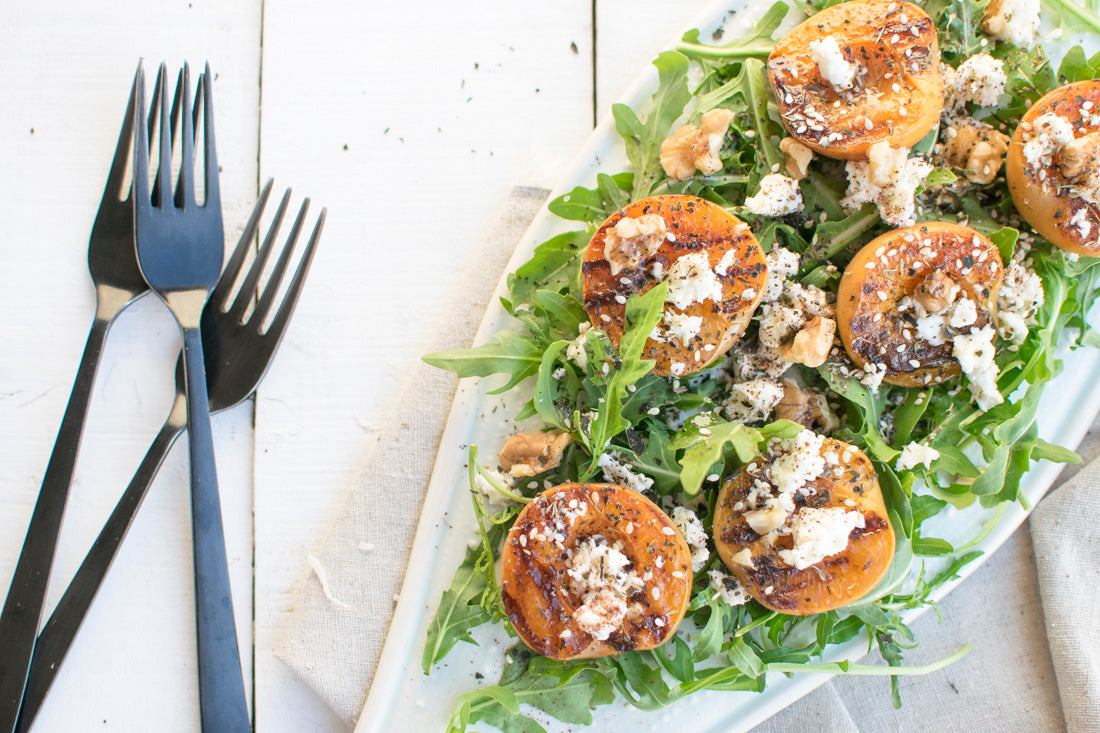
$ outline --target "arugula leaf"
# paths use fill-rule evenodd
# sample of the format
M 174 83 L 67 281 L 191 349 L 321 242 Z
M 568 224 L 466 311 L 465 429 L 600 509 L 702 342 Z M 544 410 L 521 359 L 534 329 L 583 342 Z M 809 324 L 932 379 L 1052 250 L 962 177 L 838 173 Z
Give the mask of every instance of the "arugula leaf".
M 1053 13 L 1059 19 L 1061 28 L 1068 32 L 1079 32 L 1100 33 L 1100 18 L 1098 14 L 1100 10 L 1097 0 L 1085 0 L 1083 5 L 1079 4 L 1073 0 L 1043 0 L 1042 4 L 1045 9 Z
M 646 341 L 661 318 L 668 285 L 662 282 L 643 294 L 632 295 L 626 304 L 625 327 L 619 346 L 619 364 L 607 384 L 603 402 L 598 404 L 595 419 L 591 422 L 588 435 L 591 452 L 591 461 L 586 473 L 586 480 L 595 472 L 598 459 L 613 438 L 630 426 L 620 411 L 627 389 L 652 370 L 656 361 L 640 358 Z
M 1074 46 L 1065 53 L 1059 66 L 1057 74 L 1062 83 L 1070 83 L 1095 79 L 1100 77 L 1100 52 L 1087 59 L 1082 46 Z
M 624 140 L 627 156 L 633 168 L 633 185 L 630 199 L 635 201 L 648 196 L 653 186 L 664 174 L 659 161 L 659 147 L 667 136 L 673 123 L 680 117 L 691 96 L 687 86 L 688 58 L 682 54 L 675 52 L 662 52 L 653 63 L 659 74 L 659 83 L 644 124 L 631 108 L 621 103 L 613 105 L 612 111 L 617 130 Z
M 571 231 L 556 236 L 537 246 L 531 259 L 519 267 L 515 272 L 508 275 L 507 281 L 512 303 L 519 304 L 528 302 L 535 290 L 542 289 L 557 292 L 566 288 L 576 296 L 580 294 L 580 269 L 578 259 L 589 242 L 590 234 L 584 231 Z
M 489 393 L 496 394 L 509 390 L 520 382 L 536 373 L 542 360 L 542 347 L 529 338 L 507 330 L 497 334 L 495 341 L 474 348 L 434 352 L 422 357 L 423 361 L 433 366 L 451 371 L 461 378 L 474 376 L 483 377 L 495 374 L 508 374 L 510 379 L 503 385 Z
M 474 643 L 469 631 L 490 619 L 490 614 L 477 603 L 486 585 L 475 567 L 481 555 L 480 545 L 476 548 L 468 549 L 464 560 L 458 569 L 450 587 L 442 595 L 438 609 L 428 629 L 426 641 L 422 656 L 422 667 L 425 674 L 429 674 L 432 666 L 443 659 L 458 641 Z
M 996 245 L 1001 256 L 1003 262 L 1006 266 L 1011 262 L 1014 249 L 1020 235 L 1019 231 L 1010 227 L 1003 227 L 989 235 L 989 239 Z
M 956 66 L 982 49 L 979 25 L 989 0 L 929 0 L 925 4 L 925 10 L 929 16 L 937 21 L 938 28 L 939 44 L 945 60 Z
M 775 2 L 756 24 L 751 32 L 744 37 L 736 39 L 722 46 L 710 46 L 701 43 L 699 31 L 694 29 L 685 33 L 680 44 L 676 47 L 677 51 L 694 60 L 720 60 L 724 63 L 747 58 L 767 59 L 776 42 L 771 38 L 790 10 L 784 2 Z
M 581 221 L 591 224 L 599 224 L 606 220 L 615 211 L 629 203 L 627 194 L 632 190 L 634 175 L 630 173 L 624 173 L 613 176 L 601 173 L 597 177 L 597 188 L 591 190 L 578 185 L 571 191 L 556 198 L 548 204 L 550 212 L 564 219 Z
M 450 723 L 450 731 L 463 731 L 472 723 L 483 721 L 497 727 L 505 733 L 544 733 L 545 729 L 534 720 L 520 713 L 519 704 L 528 704 L 563 722 L 584 725 L 592 724 L 591 707 L 612 703 L 615 694 L 605 676 L 591 668 L 591 663 L 561 663 L 534 654 L 525 648 L 517 646 L 509 652 L 509 661 L 502 673 L 500 684 L 483 688 L 460 697 Z
M 698 493 L 706 476 L 711 473 L 711 468 L 722 459 L 723 450 L 728 445 L 732 446 L 741 463 L 749 462 L 758 452 L 763 437 L 760 431 L 740 423 L 722 422 L 700 427 L 690 421 L 671 443 L 673 449 L 685 449 L 678 463 L 682 466 L 680 480 L 685 496 L 694 496 Z

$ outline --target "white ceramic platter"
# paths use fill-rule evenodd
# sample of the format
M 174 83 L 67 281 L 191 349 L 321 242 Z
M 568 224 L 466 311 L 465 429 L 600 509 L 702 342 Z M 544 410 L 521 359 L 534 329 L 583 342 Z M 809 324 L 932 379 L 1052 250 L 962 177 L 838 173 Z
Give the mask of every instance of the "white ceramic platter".
M 517 426 L 510 419 L 529 395 L 489 396 L 496 381 L 462 380 L 451 411 L 425 501 L 402 591 L 373 684 L 356 731 L 444 731 L 458 695 L 496 682 L 503 664 L 503 651 L 513 643 L 500 627 L 481 627 L 475 634 L 480 646 L 459 643 L 428 677 L 420 669 L 425 634 L 440 599 L 476 532 L 467 484 L 466 449 L 469 444 L 481 445 L 483 455 L 493 455 Z M 750 729 L 831 678 L 823 673 L 788 677 L 770 673 L 764 693 L 701 692 L 663 711 L 645 714 L 620 702 L 594 710 L 593 730 L 670 730 L 730 732 Z M 1046 387 L 1039 412 L 1039 432 L 1044 439 L 1060 445 L 1076 446 L 1100 409 L 1100 391 L 1092 388 L 1100 378 L 1100 352 L 1083 349 L 1063 355 L 1066 370 Z M 596 173 L 626 170 L 626 162 L 610 119 L 603 119 L 553 194 L 558 195 L 577 185 L 593 186 Z M 975 507 L 959 512 L 949 508 L 927 525 L 934 534 L 960 545 L 978 535 L 995 514 Z M 986 554 L 963 569 L 961 578 L 938 589 L 933 595 L 938 601 L 968 576 L 1025 520 L 1026 510 L 1014 503 L 977 547 Z M 522 239 L 506 271 L 512 271 L 529 258 L 537 244 L 571 227 L 542 210 Z M 1021 489 L 1031 506 L 1047 491 L 1061 467 L 1042 461 L 1025 477 Z M 475 343 L 484 343 L 498 331 L 516 327 L 494 297 L 479 329 Z M 736 38 L 772 3 L 767 0 L 751 0 L 725 27 L 725 38 Z M 650 67 L 621 100 L 643 111 L 658 79 Z M 729 4 L 720 1 L 694 24 L 706 35 L 728 17 Z M 859 658 L 867 648 L 865 638 L 832 648 L 825 661 Z M 548 730 L 577 730 L 529 710 Z M 503 280 L 497 287 L 497 296 L 507 293 Z M 936 561 L 925 560 L 930 570 L 939 569 Z M 905 616 L 910 623 L 920 612 Z

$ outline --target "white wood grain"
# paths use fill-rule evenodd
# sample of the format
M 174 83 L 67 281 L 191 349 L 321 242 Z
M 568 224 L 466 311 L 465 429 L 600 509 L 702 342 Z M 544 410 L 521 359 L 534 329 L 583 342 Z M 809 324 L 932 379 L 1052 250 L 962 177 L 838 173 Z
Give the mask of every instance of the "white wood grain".
M 88 234 L 102 191 L 137 60 L 144 56 L 151 66 L 164 59 L 174 70 L 185 58 L 198 67 L 208 58 L 218 74 L 215 89 L 227 235 L 233 239 L 257 189 L 260 4 L 178 0 L 153 7 L 144 2 L 42 3 L 13 0 L 0 8 L 0 96 L 5 102 L 0 124 L 0 198 L 4 203 L 5 262 L 0 271 L 0 330 L 5 342 L 0 359 L 0 479 L 5 510 L 0 513 L 0 581 L 5 595 L 92 317 L 93 295 L 86 264 Z M 186 451 L 181 442 L 167 461 L 39 718 L 37 730 L 191 731 L 197 729 L 192 574 Z M 168 409 L 179 336 L 173 320 L 153 298 L 146 298 L 123 315 L 111 333 L 92 406 L 48 599 L 49 612 L 141 458 Z M 251 408 L 216 417 L 215 436 L 237 616 L 246 667 L 251 663 Z
M 285 343 L 258 396 L 256 460 L 256 654 L 257 724 L 262 731 L 341 730 L 345 727 L 307 690 L 288 683 L 291 673 L 271 653 L 276 630 L 306 569 L 304 558 L 356 480 L 392 392 L 410 362 L 431 348 L 431 329 L 456 272 L 476 245 L 488 217 L 513 184 L 548 186 L 591 129 L 591 8 L 586 0 L 535 6 L 479 0 L 458 5 L 315 3 L 306 17 L 296 4 L 276 0 L 265 3 L 261 169 L 330 208 L 326 232 L 305 293 Z

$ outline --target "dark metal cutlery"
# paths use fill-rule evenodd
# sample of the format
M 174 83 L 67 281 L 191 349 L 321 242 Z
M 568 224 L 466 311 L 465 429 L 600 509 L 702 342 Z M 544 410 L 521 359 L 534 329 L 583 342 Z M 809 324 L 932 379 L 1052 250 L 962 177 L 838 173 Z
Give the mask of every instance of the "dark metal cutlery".
M 176 96 L 182 122 L 179 175 L 173 192 L 173 141 L 166 84 L 166 69 L 163 63 L 158 70 L 160 121 L 156 176 L 151 190 L 149 146 L 140 134 L 135 144 L 133 188 L 135 249 L 140 270 L 151 290 L 165 302 L 181 329 L 189 442 L 200 714 L 202 730 L 221 733 L 250 732 L 250 715 L 244 688 L 227 561 L 207 392 L 207 383 L 200 325 L 202 312 L 221 271 L 224 243 L 213 120 L 212 77 L 208 64 L 203 73 L 192 105 L 189 67 L 184 65 Z M 200 205 L 196 193 L 194 131 L 201 115 L 203 131 L 203 200 Z M 144 76 L 139 66 L 135 107 L 139 116 L 135 129 L 144 128 Z
M 132 197 L 124 186 L 127 161 L 134 132 L 134 86 L 102 199 L 90 236 L 88 258 L 89 268 L 96 290 L 96 312 L 70 396 L 42 483 L 23 546 L 0 618 L 0 731 L 6 733 L 15 729 L 49 580 L 62 520 L 76 464 L 79 447 L 98 364 L 109 329 L 119 313 L 148 290 L 134 257 Z
M 233 299 L 234 285 L 244 271 L 245 262 L 273 185 L 268 181 L 202 314 L 201 325 L 211 413 L 231 408 L 251 396 L 269 365 L 288 324 L 310 266 L 322 230 L 326 212 L 322 209 L 269 328 L 263 329 L 289 265 L 308 210 L 308 199 L 303 203 L 278 256 L 277 264 L 264 291 L 258 287 L 262 269 L 277 246 L 277 239 L 291 192 L 285 192 L 258 252 Z M 176 369 L 176 393 L 169 415 L 126 490 L 38 638 L 17 731 L 28 731 L 149 487 L 166 454 L 187 423 L 182 353 Z M 245 320 L 248 306 L 260 301 Z

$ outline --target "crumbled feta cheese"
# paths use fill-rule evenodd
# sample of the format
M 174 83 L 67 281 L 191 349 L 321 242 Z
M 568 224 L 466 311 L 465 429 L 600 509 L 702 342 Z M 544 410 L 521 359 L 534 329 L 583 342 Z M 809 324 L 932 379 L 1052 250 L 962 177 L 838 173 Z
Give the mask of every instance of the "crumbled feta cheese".
M 1074 139 L 1073 125 L 1056 113 L 1048 112 L 1040 116 L 1031 123 L 1031 129 L 1027 136 L 1022 153 L 1027 164 L 1033 168 L 1041 168 L 1051 164 L 1055 155 L 1060 148 Z
M 779 551 L 778 556 L 785 563 L 799 570 L 805 569 L 832 555 L 842 552 L 847 546 L 850 534 L 854 529 L 865 527 L 865 517 L 857 511 L 848 511 L 839 507 L 821 508 L 801 507 L 790 524 L 794 545 L 792 549 Z
M 745 199 L 744 203 L 748 211 L 753 214 L 774 217 L 778 217 L 797 212 L 802 209 L 803 203 L 801 192 L 797 181 L 779 173 L 772 173 L 762 177 L 756 195 Z
M 606 232 L 604 239 L 604 257 L 609 262 L 611 276 L 617 276 L 622 270 L 640 267 L 657 251 L 668 235 L 667 225 L 664 219 L 656 214 L 647 214 L 639 217 L 624 217 Z
M 748 602 L 750 596 L 738 580 L 732 576 L 717 570 L 708 571 L 711 588 L 716 591 L 717 597 L 730 606 L 741 606 Z
M 940 457 L 940 453 L 936 449 L 918 442 L 911 442 L 903 447 L 901 454 L 897 460 L 896 465 L 897 471 L 911 469 L 919 465 L 923 465 L 927 469 L 931 469 L 931 462 Z
M 860 383 L 876 395 L 888 368 L 884 364 L 866 363 L 862 370 L 863 374 L 859 379 Z
M 474 487 L 485 510 L 490 513 L 497 513 L 512 503 L 512 499 L 500 491 L 493 483 L 511 490 L 515 484 L 515 477 L 486 468 L 491 480 L 486 479 L 480 472 L 475 472 Z
M 993 37 L 1024 48 L 1030 47 L 1034 43 L 1040 23 L 1041 0 L 993 0 L 985 11 L 982 28 Z
M 754 562 L 752 558 L 752 554 L 749 548 L 746 547 L 733 554 L 730 559 L 733 563 L 750 569 L 754 567 Z
M 652 489 L 653 481 L 650 477 L 637 473 L 624 463 L 620 453 L 612 451 L 601 455 L 597 462 L 597 466 L 601 468 L 605 480 L 611 483 L 625 486 L 639 493 Z
M 868 202 L 875 203 L 883 220 L 895 226 L 907 226 L 915 223 L 915 191 L 933 169 L 932 165 L 922 158 L 908 158 L 908 148 L 891 149 L 887 142 L 882 141 L 870 146 L 868 161 L 847 161 L 846 168 L 849 184 L 847 192 L 841 203 L 845 208 L 853 210 Z M 884 185 L 875 181 L 887 181 Z
M 1028 327 L 1025 319 L 1018 314 L 1010 311 L 1005 311 L 997 313 L 997 326 L 998 334 L 1004 339 L 1015 345 L 1022 344 L 1026 338 L 1028 333 Z
M 632 561 L 622 552 L 622 543 L 609 544 L 605 538 L 599 535 L 592 535 L 576 543 L 566 571 L 569 578 L 571 592 L 583 599 L 583 604 L 575 610 L 574 617 L 580 629 L 599 640 L 606 640 L 612 633 L 621 628 L 628 611 L 627 604 L 630 595 L 644 589 L 644 583 L 633 570 L 629 570 Z
M 975 302 L 968 298 L 961 298 L 955 304 L 949 318 L 948 323 L 952 328 L 960 330 L 967 326 L 974 324 L 977 319 L 977 310 Z
M 703 320 L 701 316 L 691 316 L 666 310 L 663 314 L 662 318 L 649 337 L 660 342 L 666 342 L 670 340 L 675 340 L 682 346 L 686 347 L 690 341 L 699 334 Z
M 710 300 L 722 302 L 722 284 L 710 266 L 706 252 L 694 252 L 682 256 L 675 260 L 669 268 L 664 278 L 668 285 L 666 301 L 682 311 L 692 304 Z
M 1042 305 L 1045 297 L 1041 278 L 1037 273 L 1029 269 L 1019 262 L 1012 262 L 1005 273 L 1002 285 L 998 292 L 998 303 L 1000 309 L 1013 311 L 1027 318 L 1034 314 Z
M 761 344 L 768 347 L 777 349 L 796 332 L 800 329 L 805 320 L 803 312 L 799 309 L 776 303 L 766 303 L 761 310 L 761 317 L 759 325 L 759 339 Z
M 979 53 L 969 58 L 959 66 L 953 78 L 953 104 L 958 107 L 967 102 L 972 102 L 981 107 L 991 107 L 996 105 L 998 99 L 1004 92 L 1007 79 L 1004 70 L 1002 61 L 984 53 Z
M 788 278 L 794 276 L 798 273 L 800 265 L 800 254 L 779 246 L 774 246 L 764 259 L 767 269 L 767 281 L 762 300 L 765 303 L 773 302 L 779 299 L 783 292 Z
M 993 344 L 995 332 L 992 326 L 987 325 L 978 330 L 971 330 L 971 334 L 959 334 L 954 337 L 952 354 L 969 380 L 970 390 L 980 409 L 985 410 L 1003 402 L 1003 398 L 997 389 L 998 368 L 994 361 L 995 352 Z
M 766 421 L 783 396 L 783 387 L 776 381 L 761 378 L 738 383 L 731 386 L 729 398 L 722 405 L 724 413 L 731 421 L 749 424 Z
M 1018 262 L 1012 262 L 1006 272 L 1001 287 L 998 292 L 998 305 L 997 322 L 998 332 L 1002 337 L 1014 344 L 1020 344 L 1025 340 L 1028 332 L 1027 322 L 1043 304 L 1044 294 L 1041 278 L 1034 272 Z
M 691 553 L 693 573 L 700 571 L 709 558 L 709 550 L 707 546 L 707 533 L 702 523 L 694 512 L 684 506 L 677 506 L 672 510 L 671 519 L 680 531 L 689 546 Z
M 579 368 L 583 370 L 587 367 L 588 359 L 587 353 L 584 346 L 586 339 L 586 334 L 590 330 L 591 324 L 587 322 L 582 322 L 579 327 L 577 338 L 569 342 L 566 346 L 565 354 L 566 358 L 574 362 Z
M 858 66 L 849 62 L 845 58 L 835 37 L 828 35 L 822 39 L 810 42 L 809 46 L 812 59 L 819 69 L 822 77 L 838 90 L 851 89 L 858 71 Z
M 819 435 L 808 429 L 803 429 L 794 438 L 783 440 L 773 440 L 768 449 L 774 456 L 769 469 L 770 479 L 780 493 L 792 493 L 802 488 L 805 484 L 818 478 L 825 469 L 825 460 L 821 453 L 824 436 Z
M 1082 207 L 1076 211 L 1070 220 L 1070 225 L 1076 227 L 1080 235 L 1083 239 L 1088 239 L 1092 228 L 1092 224 L 1089 220 L 1088 215 L 1089 211 L 1087 207 Z
M 789 515 L 788 510 L 778 502 L 760 508 L 746 511 L 743 516 L 751 529 L 759 535 L 764 536 L 784 525 Z
M 917 334 L 920 339 L 932 346 L 938 346 L 946 343 L 946 338 L 947 334 L 945 320 L 943 315 L 937 313 L 923 316 L 916 320 L 916 324 Z

